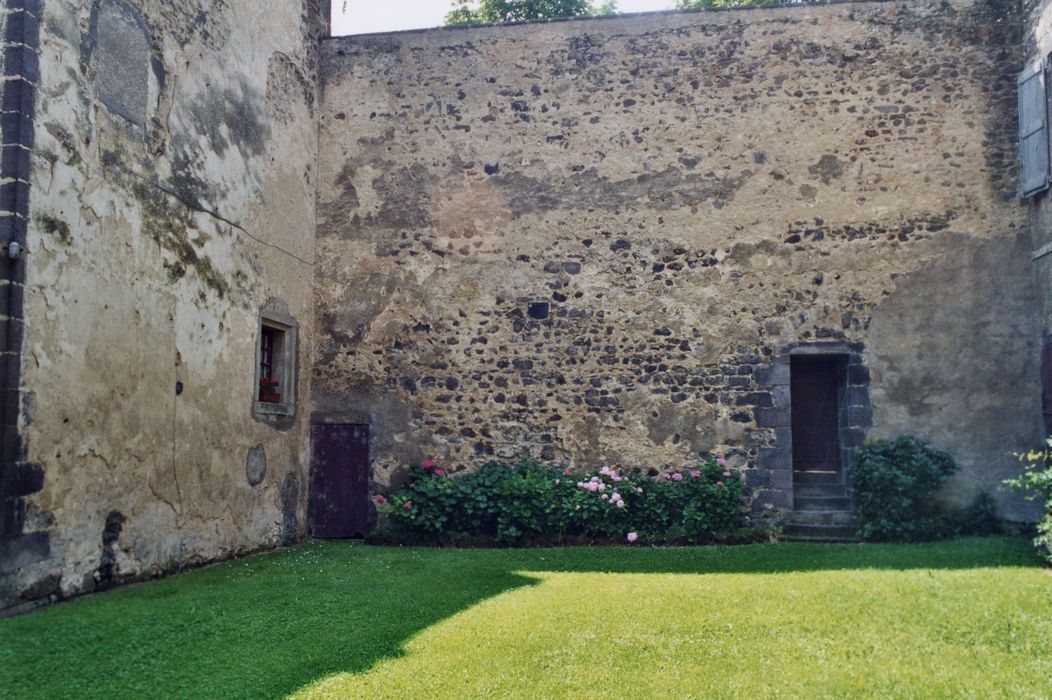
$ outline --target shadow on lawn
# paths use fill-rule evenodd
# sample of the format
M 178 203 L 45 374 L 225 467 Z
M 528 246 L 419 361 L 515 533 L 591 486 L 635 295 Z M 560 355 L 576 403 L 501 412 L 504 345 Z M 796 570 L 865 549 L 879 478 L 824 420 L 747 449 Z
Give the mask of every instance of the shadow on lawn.
M 1024 540 L 996 538 L 907 546 L 766 545 L 742 547 L 663 549 L 590 548 L 514 550 L 461 550 L 377 548 L 338 542 L 319 542 L 90 597 L 17 618 L 0 621 L 0 686 L 7 688 L 5 697 L 282 697 L 332 673 L 360 673 L 384 659 L 400 656 L 405 642 L 420 631 L 500 593 L 539 582 L 516 571 L 707 574 L 773 573 L 855 569 L 957 569 L 1039 565 Z
M 317 679 L 338 672 L 361 672 L 383 659 L 401 656 L 404 642 L 422 630 L 505 591 L 538 583 L 490 560 L 474 562 L 473 557 L 450 557 L 451 551 L 386 550 L 339 542 L 316 542 L 284 551 L 231 562 L 79 599 L 0 622 L 0 696 L 7 698 L 281 698 Z

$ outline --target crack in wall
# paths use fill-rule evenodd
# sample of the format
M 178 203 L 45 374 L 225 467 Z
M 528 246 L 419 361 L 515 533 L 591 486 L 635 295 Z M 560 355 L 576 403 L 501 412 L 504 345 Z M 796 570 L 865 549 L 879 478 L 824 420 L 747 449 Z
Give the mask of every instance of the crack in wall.
M 156 190 L 172 198 L 189 210 L 206 215 L 237 230 L 257 243 L 278 251 L 310 267 L 314 267 L 315 263 L 307 260 L 277 245 L 264 240 L 248 231 L 244 226 L 214 210 L 193 202 L 182 196 L 177 192 L 148 177 L 138 173 L 125 166 L 115 159 L 111 159 L 108 164 L 136 180 L 140 183 Z M 105 172 L 94 169 L 88 166 L 89 172 L 116 188 L 121 188 L 124 184 L 111 179 Z

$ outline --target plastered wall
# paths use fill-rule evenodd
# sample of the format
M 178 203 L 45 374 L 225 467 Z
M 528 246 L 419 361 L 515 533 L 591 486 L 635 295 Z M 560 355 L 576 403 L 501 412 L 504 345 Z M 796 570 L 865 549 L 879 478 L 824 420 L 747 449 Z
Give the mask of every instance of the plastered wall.
M 291 1 L 47 0 L 39 10 L 39 38 L 24 296 L 26 320 L 21 362 L 23 460 L 42 474 L 38 491 L 25 497 L 21 529 L 38 535 L 31 550 L 9 551 L 0 597 L 16 606 L 25 601 L 83 592 L 293 540 L 305 533 L 308 450 L 307 431 L 314 262 L 317 38 L 323 23 L 315 3 Z M 299 407 L 294 417 L 265 418 L 252 413 L 260 310 L 292 316 L 300 326 Z

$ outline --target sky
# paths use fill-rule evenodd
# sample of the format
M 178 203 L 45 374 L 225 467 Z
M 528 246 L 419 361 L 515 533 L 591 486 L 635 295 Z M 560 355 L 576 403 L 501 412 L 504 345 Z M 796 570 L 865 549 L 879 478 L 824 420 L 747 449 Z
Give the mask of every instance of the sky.
M 369 33 L 440 26 L 452 6 L 451 0 L 332 0 L 333 35 Z M 622 12 L 641 12 L 670 9 L 675 0 L 617 0 L 618 10 Z

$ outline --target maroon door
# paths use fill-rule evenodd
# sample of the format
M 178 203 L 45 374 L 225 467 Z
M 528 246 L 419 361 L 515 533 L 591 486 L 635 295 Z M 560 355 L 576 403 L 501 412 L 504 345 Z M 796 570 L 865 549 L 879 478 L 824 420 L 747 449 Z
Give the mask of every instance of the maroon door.
M 839 431 L 840 426 L 839 397 L 843 363 L 836 357 L 804 357 L 792 357 L 790 383 L 793 468 L 798 471 L 839 473 L 841 465 Z
M 1042 364 L 1041 368 L 1043 413 L 1046 436 L 1052 435 L 1052 342 L 1046 339 L 1042 354 Z
M 344 538 L 365 536 L 368 525 L 368 456 L 369 434 L 368 425 L 356 424 L 317 424 L 312 426 L 311 531 L 315 538 Z

